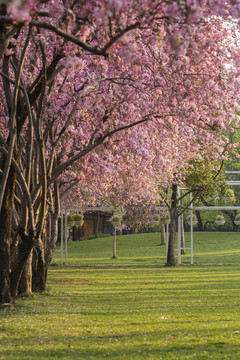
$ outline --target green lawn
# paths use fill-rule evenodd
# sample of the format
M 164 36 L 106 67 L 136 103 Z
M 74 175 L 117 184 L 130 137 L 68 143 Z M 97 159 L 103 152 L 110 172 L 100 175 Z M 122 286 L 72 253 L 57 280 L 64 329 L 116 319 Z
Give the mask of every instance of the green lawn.
M 47 291 L 36 294 L 32 297 L 18 299 L 14 309 L 0 312 L 0 360 L 34 360 L 51 359 L 74 360 L 107 359 L 114 360 L 121 359 L 152 360 L 219 359 L 240 360 L 240 264 L 236 264 L 239 256 L 238 234 L 208 234 L 208 241 L 196 234 L 196 258 L 204 256 L 202 263 L 224 263 L 224 265 L 187 265 L 169 268 L 159 265 L 161 257 L 157 254 L 165 251 L 163 247 L 159 246 L 159 234 L 147 234 L 145 241 L 143 236 L 119 237 L 119 257 L 116 261 L 120 262 L 120 255 L 125 256 L 124 261 L 137 264 L 136 259 L 147 266 L 118 266 L 67 267 L 51 266 L 49 270 Z M 77 252 L 82 254 L 82 263 L 86 262 L 87 247 L 93 251 L 88 256 L 92 264 L 103 264 L 105 258 L 111 262 L 111 246 L 109 250 L 107 239 L 92 240 L 71 244 L 70 260 L 76 261 Z M 96 246 L 103 251 L 103 255 L 98 254 Z M 146 265 L 157 261 L 155 267 Z M 135 250 L 133 243 L 140 245 Z M 227 255 L 223 256 L 225 246 Z M 130 248 L 124 250 L 124 245 Z M 151 254 L 156 255 L 153 260 Z
M 139 234 L 120 236 L 117 237 L 117 259 L 112 259 L 112 249 L 113 237 L 95 239 L 76 242 L 68 241 L 68 264 L 73 265 L 102 264 L 165 264 L 166 254 L 166 246 L 160 246 L 160 233 L 150 233 L 148 234 Z M 240 264 L 240 233 L 214 232 L 194 232 L 194 264 Z M 182 256 L 182 264 L 190 264 L 190 250 L 188 250 L 186 255 Z M 190 247 L 190 233 L 186 233 L 186 247 Z M 56 253 L 56 264 L 60 264 L 60 253 Z
M 240 266 L 186 266 L 174 268 L 104 268 L 98 269 L 68 268 L 52 267 L 49 272 L 49 292 L 37 295 L 33 298 L 18 299 L 16 309 L 0 313 L 0 359 L 28 360 L 43 359 L 134 359 L 138 360 L 163 359 L 169 360 L 200 359 L 240 359 L 240 288 L 239 284 Z

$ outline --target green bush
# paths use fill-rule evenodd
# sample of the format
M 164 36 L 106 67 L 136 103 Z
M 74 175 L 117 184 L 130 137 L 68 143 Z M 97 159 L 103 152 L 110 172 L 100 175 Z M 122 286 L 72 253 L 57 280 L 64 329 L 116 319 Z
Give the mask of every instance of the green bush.
M 68 214 L 67 217 L 67 223 L 69 223 L 73 221 L 74 219 L 73 218 L 73 214 Z
M 82 214 L 74 213 L 73 215 L 72 213 L 72 217 L 74 221 L 83 221 L 83 215 Z
M 225 217 L 222 215 L 217 215 L 215 220 L 218 221 L 225 221 Z
M 239 221 L 240 219 L 240 214 L 237 214 L 235 218 L 236 221 Z
M 112 220 L 111 218 L 112 222 L 117 222 L 121 223 L 121 219 L 120 216 L 116 215 L 112 216 Z

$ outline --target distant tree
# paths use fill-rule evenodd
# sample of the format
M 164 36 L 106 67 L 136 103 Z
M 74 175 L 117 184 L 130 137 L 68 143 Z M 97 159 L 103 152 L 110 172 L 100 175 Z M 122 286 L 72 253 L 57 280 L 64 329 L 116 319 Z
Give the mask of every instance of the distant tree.
M 227 188 L 220 165 L 219 169 L 217 166 L 207 162 L 199 162 L 191 163 L 190 167 L 185 170 L 184 183 L 182 180 L 180 185 L 188 189 L 183 192 L 178 192 L 178 185 L 177 181 L 171 186 L 171 195 L 168 201 L 165 195 L 163 198 L 165 203 L 169 209 L 170 216 L 169 239 L 168 243 L 167 266 L 173 266 L 176 264 L 175 251 L 176 224 L 178 217 L 182 215 L 191 205 L 196 204 L 200 201 L 201 197 L 209 196 L 216 192 L 223 194 L 226 192 Z M 188 197 L 192 193 L 192 198 Z

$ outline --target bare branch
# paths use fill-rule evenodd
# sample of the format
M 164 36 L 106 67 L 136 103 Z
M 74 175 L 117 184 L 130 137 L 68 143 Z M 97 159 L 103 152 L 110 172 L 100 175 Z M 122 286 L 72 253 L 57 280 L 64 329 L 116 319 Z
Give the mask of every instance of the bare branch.
M 17 136 L 16 121 L 17 104 L 17 100 L 20 82 L 21 76 L 21 72 L 25 59 L 26 54 L 30 40 L 32 32 L 32 28 L 30 26 L 27 38 L 22 52 L 21 57 L 19 64 L 16 78 L 16 82 L 14 90 L 13 101 L 13 108 L 11 112 L 9 130 L 10 135 L 9 150 L 7 153 L 7 156 L 4 168 L 4 171 L 2 179 L 0 186 L 0 211 L 1 211 L 3 200 L 4 195 L 6 187 L 11 164 Z
M 21 188 L 25 195 L 30 215 L 29 225 L 29 229 L 34 230 L 34 223 L 33 208 L 31 199 L 27 184 L 23 175 L 18 165 L 14 159 L 12 159 L 12 162 L 11 162 L 18 175 L 19 181 L 21 184 Z M 7 153 L 8 153 L 6 149 L 2 147 L 0 147 L 0 151 L 4 153 L 7 157 Z
M 107 50 L 121 37 L 126 33 L 133 29 L 134 29 L 140 26 L 140 22 L 137 22 L 133 24 L 128 26 L 124 29 L 111 38 L 103 48 L 99 49 L 90 46 L 76 37 L 68 33 L 67 33 L 58 27 L 52 25 L 48 23 L 34 20 L 33 20 L 29 22 L 29 26 L 34 26 L 40 28 L 44 28 L 55 33 L 61 37 L 79 46 L 83 49 L 93 54 L 102 56 L 106 57 L 107 55 Z M 14 24 L 14 20 L 7 16 L 0 16 L 0 24 L 3 25 L 12 25 Z M 23 22 L 18 22 L 19 26 L 22 26 L 26 24 Z

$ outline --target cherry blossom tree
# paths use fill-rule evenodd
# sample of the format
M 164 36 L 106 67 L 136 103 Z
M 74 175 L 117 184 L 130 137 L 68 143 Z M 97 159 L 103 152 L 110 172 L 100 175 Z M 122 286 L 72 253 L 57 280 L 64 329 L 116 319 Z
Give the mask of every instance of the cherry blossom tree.
M 75 161 L 88 153 L 117 131 L 133 125 L 129 124 L 117 125 L 104 134 L 100 134 L 100 112 L 95 122 L 88 123 L 89 113 L 85 113 L 82 143 L 72 157 L 64 162 L 60 160 L 61 152 L 58 146 L 74 114 L 79 114 L 79 102 L 89 90 L 97 88 L 100 83 L 108 79 L 95 77 L 96 68 L 107 67 L 110 48 L 128 32 L 138 27 L 144 14 L 144 7 L 132 7 L 127 17 L 120 9 L 117 2 L 107 3 L 95 1 L 86 3 L 81 1 L 63 2 L 28 1 L 24 2 L 11 1 L 7 5 L 1 4 L 1 70 L 3 95 L 1 130 L 1 166 L 2 172 L 0 197 L 1 219 L 0 230 L 1 236 L 1 303 L 8 303 L 16 295 L 24 265 L 31 254 L 34 245 L 40 249 L 39 267 L 44 263 L 45 229 L 47 209 L 54 204 L 54 216 L 55 226 L 59 214 L 58 187 L 58 177 Z M 78 75 L 72 88 L 73 70 L 78 67 Z M 106 61 L 97 63 L 98 57 L 106 58 Z M 146 117 L 135 122 L 147 121 Z M 122 56 L 128 52 L 123 50 Z M 47 259 L 52 257 L 49 253 Z
M 141 69 L 147 89 L 144 94 L 146 100 L 146 92 L 151 95 L 147 104 L 148 108 L 159 109 L 159 114 L 167 110 L 171 116 L 167 116 L 155 123 L 151 122 L 151 128 L 145 125 L 130 129 L 132 135 L 128 134 L 127 147 L 125 142 L 119 143 L 116 137 L 117 147 L 117 153 L 113 153 L 115 147 L 111 146 L 112 155 L 106 158 L 100 154 L 91 154 L 91 160 L 94 170 L 97 166 L 99 173 L 92 174 L 87 161 L 89 177 L 85 186 L 88 190 L 88 195 L 91 199 L 89 185 L 91 179 L 95 178 L 96 184 L 92 179 L 91 184 L 94 188 L 95 201 L 107 201 L 112 204 L 130 205 L 140 203 L 146 198 L 153 203 L 158 201 L 157 191 L 159 183 L 163 189 L 170 185 L 172 186 L 172 203 L 168 204 L 171 217 L 168 264 L 175 264 L 174 245 L 176 229 L 176 220 L 182 212 L 178 207 L 177 184 L 186 186 L 185 179 L 186 163 L 201 163 L 205 161 L 212 163 L 226 158 L 226 151 L 230 151 L 234 145 L 229 144 L 228 138 L 222 135 L 222 131 L 231 131 L 234 112 L 238 107 L 236 101 L 239 89 L 238 80 L 232 88 L 233 75 L 226 66 L 227 60 L 224 61 L 224 48 L 228 32 L 226 28 L 221 29 L 221 22 L 218 18 L 210 24 L 201 27 L 202 31 L 196 35 L 195 40 L 201 42 L 207 37 L 204 31 L 212 35 L 212 41 L 206 45 L 208 51 L 199 57 L 199 51 L 191 52 L 191 57 L 181 57 L 175 62 L 166 56 L 166 52 L 161 53 L 153 47 L 143 46 L 145 53 L 149 50 L 147 68 L 141 63 Z M 206 190 L 206 185 L 201 187 L 193 183 L 189 187 L 196 195 Z M 80 199 L 84 202 L 84 181 L 81 181 L 79 191 L 74 190 L 75 194 L 79 193 Z M 218 169 L 212 168 L 214 180 L 217 176 Z M 158 66 L 162 63 L 162 55 L 166 63 L 159 70 Z M 74 195 L 70 194 L 70 203 Z M 128 150 L 132 150 L 131 157 Z M 222 100 L 224 95 L 226 102 Z M 119 167 L 122 171 L 119 175 Z M 137 166 L 141 163 L 142 168 Z M 218 46 L 222 43 L 222 48 Z M 224 94 L 228 94 L 226 98 Z
M 0 13 L 1 103 L 0 216 L 0 304 L 12 302 L 18 291 L 28 291 L 31 286 L 31 263 L 34 256 L 36 273 L 40 274 L 34 285 L 42 289 L 46 283 L 47 269 L 56 243 L 58 218 L 60 209 L 59 184 L 64 191 L 78 183 L 80 201 L 84 201 L 83 194 L 96 203 L 105 191 L 107 201 L 137 202 L 142 200 L 141 184 L 145 183 L 145 193 L 156 194 L 157 184 L 168 184 L 180 178 L 186 162 L 203 155 L 202 147 L 206 157 L 213 158 L 225 142 L 220 131 L 225 130 L 238 107 L 236 101 L 239 90 L 236 71 L 238 51 L 235 45 L 235 24 L 228 28 L 219 17 L 209 18 L 212 13 L 226 17 L 236 15 L 236 10 L 231 2 L 224 7 L 226 12 L 219 14 L 220 4 L 204 4 L 204 12 L 200 8 L 200 4 L 184 3 L 179 7 L 176 2 L 168 3 L 148 0 L 142 1 L 99 0 L 83 1 L 17 1 L 1 2 Z M 52 215 L 53 232 L 51 244 L 47 244 L 46 231 L 46 220 L 49 210 Z M 131 179 L 130 191 L 124 187 L 127 179 Z M 138 196 L 133 196 L 137 188 Z

